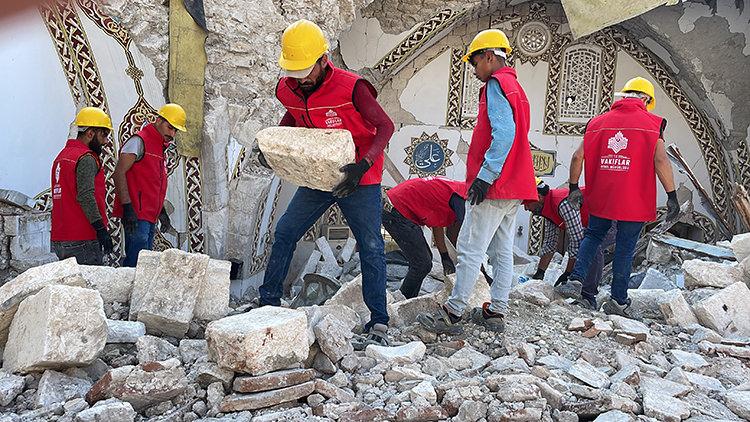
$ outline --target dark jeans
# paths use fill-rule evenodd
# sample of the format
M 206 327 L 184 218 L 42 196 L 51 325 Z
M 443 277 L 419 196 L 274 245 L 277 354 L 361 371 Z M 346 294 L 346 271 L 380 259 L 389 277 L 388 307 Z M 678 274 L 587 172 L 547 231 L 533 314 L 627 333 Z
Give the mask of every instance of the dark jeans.
M 371 314 L 371 319 L 364 328 L 368 331 L 374 323 L 388 324 L 388 317 L 386 303 L 386 268 L 383 237 L 380 231 L 382 206 L 381 185 L 359 186 L 352 194 L 344 198 L 335 198 L 332 193 L 302 187 L 298 188 L 286 211 L 279 221 L 275 230 L 274 239 L 263 283 L 259 290 L 261 305 L 280 306 L 280 299 L 283 293 L 283 282 L 286 278 L 296 245 L 303 235 L 332 204 L 338 204 L 359 246 L 362 271 L 362 287 L 363 299 Z
M 604 250 L 614 244 L 615 242 L 617 227 L 617 223 L 615 222 L 607 233 L 595 254 L 586 277 L 582 284 L 582 290 L 581 294 L 583 298 L 587 299 L 594 302 L 598 293 L 598 287 L 602 277 L 604 264 Z
M 139 252 L 142 250 L 152 250 L 155 232 L 155 224 L 144 220 L 138 220 L 136 227 L 133 233 L 129 234 L 125 232 L 125 256 L 122 263 L 122 267 L 136 267 Z
M 418 296 L 424 278 L 428 275 L 432 268 L 432 252 L 424 237 L 423 231 L 421 227 L 406 218 L 394 208 L 389 211 L 384 210 L 382 214 L 382 222 L 384 227 L 399 247 L 409 263 L 408 270 L 400 288 L 400 290 L 406 298 L 412 298 Z
M 85 265 L 103 265 L 103 252 L 98 240 L 89 240 L 87 241 L 70 241 L 52 242 L 53 249 L 59 260 L 63 260 L 71 257 L 75 257 L 78 264 Z
M 644 222 L 635 222 L 617 221 L 617 232 L 615 236 L 615 250 L 613 260 L 613 278 L 611 292 L 612 299 L 623 305 L 627 302 L 627 291 L 632 265 L 634 249 Z M 577 260 L 570 279 L 583 282 L 584 276 L 589 272 L 595 256 L 612 224 L 613 220 L 604 219 L 591 215 L 589 219 L 589 223 L 579 249 Z

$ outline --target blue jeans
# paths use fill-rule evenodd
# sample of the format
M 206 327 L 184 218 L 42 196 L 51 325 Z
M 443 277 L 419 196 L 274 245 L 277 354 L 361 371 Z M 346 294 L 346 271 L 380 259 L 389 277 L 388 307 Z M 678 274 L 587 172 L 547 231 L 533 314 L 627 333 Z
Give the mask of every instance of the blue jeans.
M 144 220 L 138 220 L 134 231 L 129 234 L 125 231 L 125 251 L 126 255 L 122 263 L 122 267 L 136 267 L 139 252 L 144 249 L 148 250 L 152 249 L 155 232 L 155 224 Z
M 581 296 L 591 302 L 595 303 L 596 297 L 598 293 L 598 287 L 603 274 L 604 260 L 604 250 L 614 244 L 615 242 L 617 227 L 617 222 L 615 222 L 607 233 L 594 256 L 585 280 L 582 284 L 582 289 Z
M 384 242 L 381 232 L 382 206 L 381 185 L 373 185 L 359 186 L 352 194 L 344 198 L 335 198 L 331 192 L 315 190 L 303 187 L 298 188 L 286 211 L 279 221 L 275 230 L 274 239 L 263 283 L 259 289 L 261 305 L 280 306 L 280 299 L 283 293 L 283 286 L 297 243 L 306 232 L 331 205 L 338 204 L 358 244 L 362 271 L 362 287 L 363 299 L 371 314 L 370 320 L 365 327 L 367 331 L 375 323 L 388 324 L 388 318 L 386 304 L 386 267 L 384 249 Z
M 627 291 L 632 265 L 635 246 L 644 223 L 638 222 L 617 221 L 617 230 L 615 240 L 615 249 L 612 266 L 613 270 L 613 278 L 610 297 L 620 304 L 625 304 L 627 300 Z M 612 224 L 613 220 L 601 218 L 591 215 L 589 219 L 589 223 L 579 249 L 577 260 L 570 278 L 572 280 L 577 280 L 583 283 L 596 255 Z

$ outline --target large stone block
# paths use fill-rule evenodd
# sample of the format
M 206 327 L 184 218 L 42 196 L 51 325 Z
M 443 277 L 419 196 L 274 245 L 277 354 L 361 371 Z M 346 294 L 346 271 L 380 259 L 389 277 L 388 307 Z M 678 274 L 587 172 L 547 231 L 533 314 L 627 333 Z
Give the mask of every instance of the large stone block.
M 698 321 L 690 306 L 685 299 L 681 290 L 671 290 L 661 295 L 659 299 L 659 308 L 666 322 L 672 325 L 676 325 L 681 327 L 686 328 L 692 324 L 697 324 Z
M 719 292 L 708 298 L 696 303 L 693 307 L 694 312 L 701 324 L 712 329 L 725 336 L 750 336 L 750 293 L 750 289 L 742 282 L 737 282 L 723 289 Z
M 747 258 L 750 254 L 750 233 L 744 233 L 733 236 L 731 241 L 730 246 L 738 262 L 741 262 Z
M 731 264 L 706 261 L 698 259 L 684 261 L 682 265 L 685 275 L 685 288 L 692 289 L 702 287 L 709 287 L 724 288 L 736 282 L 743 280 L 743 271 L 736 262 Z
M 328 300 L 323 305 L 344 305 L 354 310 L 359 316 L 361 325 L 365 325 L 370 320 L 370 312 L 364 302 L 362 294 L 362 276 L 358 275 L 357 277 L 345 284 Z M 394 301 L 392 294 L 386 290 L 386 298 L 388 305 L 388 313 L 391 314 L 391 305 Z
M 86 282 L 81 276 L 81 270 L 74 257 L 61 261 L 47 264 L 29 269 L 4 285 L 0 286 L 0 348 L 4 345 L 8 335 L 8 331 L 19 304 L 26 298 L 38 292 L 45 287 L 57 284 L 86 287 Z
M 129 303 L 136 274 L 136 269 L 127 267 L 117 268 L 101 266 L 80 265 L 81 275 L 88 284 L 100 292 L 102 298 L 105 303 L 111 303 L 115 302 L 124 303 Z
M 209 323 L 206 329 L 205 334 L 208 345 L 210 359 L 216 362 L 223 368 L 254 375 L 259 375 L 285 368 L 303 361 L 308 357 L 309 349 L 307 334 L 307 319 L 305 311 L 266 306 L 243 314 L 231 316 Z
M 193 318 L 198 320 L 213 321 L 224 317 L 228 313 L 229 307 L 230 285 L 230 278 L 231 262 L 222 260 L 209 259 L 206 271 L 205 279 L 199 293 L 194 310 Z
M 136 270 L 136 278 L 131 299 L 130 312 L 130 319 L 143 322 L 149 334 L 170 336 L 180 338 L 184 336 L 192 319 L 198 296 L 204 283 L 209 259 L 207 255 L 189 253 L 175 249 L 169 249 L 163 252 L 141 251 Z
M 308 327 L 308 341 L 311 346 L 316 340 L 316 336 L 313 328 L 325 317 L 329 315 L 340 321 L 347 331 L 354 331 L 357 326 L 361 323 L 359 315 L 351 308 L 342 304 L 334 305 L 317 305 L 297 308 L 306 312 Z
M 339 171 L 340 167 L 355 161 L 355 149 L 350 131 L 339 129 L 318 129 L 283 127 L 270 127 L 257 132 L 256 137 L 259 146 L 269 164 L 279 177 L 296 185 L 330 192 L 342 179 L 343 174 Z M 328 110 L 333 114 L 329 119 L 340 119 L 335 112 Z
M 4 368 L 13 372 L 24 372 L 89 365 L 96 359 L 105 346 L 108 334 L 108 330 L 101 297 L 97 291 L 79 287 L 58 285 L 47 287 L 21 303 L 10 327 L 9 340 L 4 351 Z
M 671 280 L 671 279 L 659 271 L 654 268 L 648 268 L 646 272 L 645 276 L 638 289 L 660 289 L 666 291 L 680 288 Z

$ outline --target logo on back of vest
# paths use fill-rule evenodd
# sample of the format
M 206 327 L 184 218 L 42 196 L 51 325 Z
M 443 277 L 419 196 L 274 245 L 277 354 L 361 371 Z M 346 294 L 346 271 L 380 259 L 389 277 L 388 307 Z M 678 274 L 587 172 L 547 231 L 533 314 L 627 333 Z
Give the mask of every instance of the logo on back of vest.
M 624 136 L 622 132 L 618 131 L 614 136 L 608 139 L 607 147 L 615 153 L 600 157 L 600 168 L 603 170 L 623 172 L 629 171 L 631 158 L 617 153 L 627 148 L 628 143 L 628 139 Z
M 334 110 L 330 109 L 325 113 L 326 117 L 325 123 L 327 128 L 339 127 L 343 124 L 342 120 Z
M 618 131 L 614 137 L 609 138 L 608 143 L 608 147 L 613 150 L 615 154 L 619 153 L 622 150 L 626 149 L 628 144 L 628 140 L 621 131 Z

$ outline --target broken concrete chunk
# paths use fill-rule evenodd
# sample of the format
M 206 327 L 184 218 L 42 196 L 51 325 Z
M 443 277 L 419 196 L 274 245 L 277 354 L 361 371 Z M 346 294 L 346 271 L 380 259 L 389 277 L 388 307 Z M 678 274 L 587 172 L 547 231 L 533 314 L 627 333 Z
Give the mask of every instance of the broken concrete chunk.
M 643 403 L 644 414 L 660 421 L 673 422 L 678 422 L 690 416 L 690 406 L 683 401 L 665 394 L 651 392 L 644 394 Z
M 697 324 L 698 321 L 689 304 L 688 304 L 680 290 L 672 290 L 661 295 L 659 302 L 659 309 L 668 324 L 674 325 L 685 328 L 693 324 Z
M 117 268 L 102 266 L 80 265 L 81 275 L 86 282 L 95 289 L 99 291 L 105 303 L 115 303 L 113 302 L 125 303 L 129 302 L 134 284 L 136 269 L 125 267 Z
M 94 406 L 88 409 L 82 411 L 75 416 L 74 422 L 134 422 L 136 413 L 131 404 L 115 399 L 109 399 L 104 401 L 99 402 Z
M 725 403 L 729 409 L 737 415 L 746 420 L 750 420 L 750 391 L 731 391 L 724 394 Z
M 365 355 L 375 359 L 380 362 L 401 363 L 412 363 L 421 360 L 427 350 L 425 344 L 420 341 L 414 341 L 401 346 L 393 347 L 370 345 L 365 349 Z
M 267 306 L 252 310 L 247 313 L 228 317 L 209 323 L 205 333 L 209 351 L 209 357 L 225 369 L 258 375 L 285 368 L 304 361 L 308 356 L 310 348 L 307 337 L 307 318 L 304 311 Z
M 277 371 L 258 376 L 240 376 L 235 378 L 233 385 L 233 390 L 242 393 L 251 393 L 278 389 L 300 384 L 313 380 L 315 375 L 315 371 L 311 369 L 292 369 L 288 370 Z
M 692 391 L 692 387 L 664 379 L 645 375 L 641 375 L 641 381 L 639 385 L 641 392 L 644 396 L 648 394 L 661 394 L 673 397 L 680 397 L 685 395 Z
M 731 241 L 730 246 L 738 262 L 742 262 L 748 257 L 750 256 L 750 233 L 741 233 L 733 236 Z
M 607 375 L 584 360 L 579 360 L 567 370 L 568 374 L 585 383 L 595 388 L 605 388 L 610 385 L 610 381 Z
M 659 289 L 667 291 L 679 288 L 671 279 L 659 271 L 654 268 L 648 268 L 646 272 L 645 276 L 638 289 Z
M 190 365 L 203 356 L 208 355 L 208 349 L 206 340 L 196 339 L 182 339 L 179 344 L 178 351 L 183 364 Z
M 60 285 L 51 285 L 21 303 L 10 327 L 9 340 L 4 351 L 4 369 L 13 372 L 27 372 L 48 369 L 61 369 L 73 366 L 85 366 L 91 364 L 103 350 L 107 339 L 107 325 L 101 297 L 97 291 L 79 287 Z
M 326 354 L 333 363 L 338 362 L 341 358 L 354 352 L 353 346 L 350 341 L 354 334 L 337 318 L 331 315 L 326 315 L 321 320 L 314 328 L 316 338 L 322 352 Z
M 338 129 L 318 129 L 283 127 L 268 127 L 256 133 L 257 142 L 267 161 L 273 169 L 277 176 L 293 184 L 319 190 L 330 191 L 341 182 L 343 175 L 339 170 L 342 166 L 355 162 L 355 149 L 350 131 Z
M 586 319 L 577 317 L 572 319 L 567 328 L 570 331 L 585 331 L 594 325 L 592 319 Z
M 353 331 L 361 322 L 358 314 L 351 308 L 342 304 L 327 305 L 320 305 L 308 306 L 297 308 L 306 312 L 308 325 L 308 341 L 311 346 L 316 341 L 314 327 L 325 317 L 329 315 L 340 321 L 346 330 Z
M 189 378 L 198 382 L 198 383 L 202 388 L 206 388 L 211 384 L 217 382 L 221 382 L 225 390 L 228 390 L 232 384 L 234 378 L 234 374 L 231 370 L 223 369 L 213 362 L 202 361 L 195 364 L 191 370 Z
M 81 270 L 74 257 L 68 259 L 31 268 L 27 270 L 10 281 L 0 286 L 0 348 L 4 345 L 8 337 L 8 331 L 19 304 L 28 297 L 38 292 L 47 286 L 59 284 L 72 286 L 87 287 L 86 282 L 81 276 Z
M 106 321 L 108 329 L 107 343 L 135 343 L 138 339 L 146 334 L 146 330 L 145 326 L 142 322 L 132 321 L 108 320 Z
M 647 341 L 650 330 L 646 325 L 638 321 L 617 315 L 610 315 L 609 317 L 615 328 L 615 334 L 620 333 L 632 336 L 641 341 Z
M 684 369 L 691 370 L 697 369 L 708 365 L 708 362 L 701 356 L 695 353 L 688 352 L 676 349 L 669 350 L 673 363 L 678 366 Z
M 231 263 L 225 260 L 209 259 L 206 269 L 205 278 L 203 282 L 198 295 L 193 313 L 193 318 L 197 320 L 208 321 L 216 320 L 225 317 L 229 310 L 230 284 L 230 279 Z
M 685 274 L 685 288 L 689 289 L 693 289 L 701 287 L 708 287 L 723 288 L 735 283 L 743 280 L 743 272 L 739 267 L 737 263 L 719 263 L 697 259 L 689 260 L 683 262 L 682 267 Z
M 616 373 L 610 377 L 612 383 L 625 383 L 631 385 L 638 385 L 640 381 L 640 372 L 639 368 L 635 365 L 630 364 L 623 367 Z
M 485 367 L 485 366 L 493 359 L 479 352 L 470 346 L 466 346 L 456 352 L 447 359 L 447 365 L 456 370 L 461 370 L 468 369 L 477 370 Z
M 3 407 L 8 406 L 19 394 L 23 392 L 25 385 L 25 377 L 14 375 L 4 371 L 0 371 L 0 406 Z
M 541 306 L 547 306 L 551 301 L 555 299 L 555 294 L 553 285 L 544 281 L 536 280 L 529 280 L 531 281 L 514 286 L 511 291 L 509 297 L 512 299 L 521 300 Z
M 297 400 L 312 394 L 315 390 L 315 384 L 312 380 L 301 384 L 274 390 L 248 394 L 233 394 L 224 398 L 219 406 L 220 412 L 235 412 L 247 410 L 254 410 L 264 408 L 291 401 Z
M 182 338 L 186 333 L 193 316 L 199 293 L 205 281 L 207 267 L 209 259 L 207 255 L 189 253 L 176 249 L 169 249 L 163 252 L 141 251 L 136 269 L 136 278 L 131 299 L 130 312 L 130 319 L 143 322 L 149 334 Z
M 714 295 L 699 302 L 694 305 L 693 309 L 699 321 L 704 325 L 716 331 L 724 336 L 750 336 L 750 301 L 750 289 L 742 282 L 737 282 L 723 289 Z
M 69 376 L 59 372 L 51 370 L 45 371 L 40 380 L 35 399 L 35 404 L 36 408 L 49 406 L 59 403 L 63 403 L 69 400 L 77 398 L 83 398 L 92 386 L 92 382 L 86 379 Z
M 138 362 L 142 364 L 147 362 L 156 361 L 164 361 L 179 356 L 177 347 L 162 338 L 147 335 L 140 338 L 136 341 L 137 354 Z

